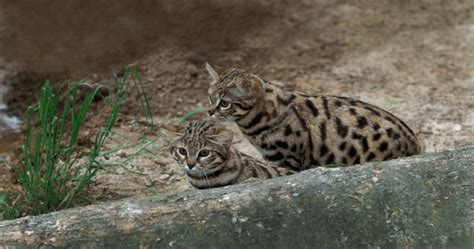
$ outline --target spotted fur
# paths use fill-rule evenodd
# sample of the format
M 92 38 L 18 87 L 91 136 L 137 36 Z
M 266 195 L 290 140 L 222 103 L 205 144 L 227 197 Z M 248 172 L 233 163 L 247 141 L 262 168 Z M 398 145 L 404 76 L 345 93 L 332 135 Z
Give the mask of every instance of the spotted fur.
M 253 178 L 266 179 L 284 175 L 291 175 L 293 171 L 261 162 L 245 154 L 241 153 L 231 146 L 233 136 L 233 132 L 225 128 L 222 124 L 211 121 L 197 121 L 189 123 L 183 134 L 175 133 L 162 129 L 162 133 L 171 144 L 171 153 L 175 161 L 182 166 L 188 177 L 190 183 L 195 187 L 201 189 L 218 187 L 230 185 L 242 182 Z
M 219 75 L 208 63 L 206 67 L 212 78 L 209 90 L 209 114 L 214 117 L 237 123 L 243 133 L 253 145 L 261 150 L 265 159 L 294 170 L 303 170 L 313 166 L 340 163 L 351 165 L 367 162 L 379 161 L 417 154 L 421 151 L 419 142 L 413 131 L 402 121 L 390 113 L 380 108 L 358 100 L 339 96 L 326 96 L 312 95 L 284 90 L 275 85 L 241 69 L 230 69 Z

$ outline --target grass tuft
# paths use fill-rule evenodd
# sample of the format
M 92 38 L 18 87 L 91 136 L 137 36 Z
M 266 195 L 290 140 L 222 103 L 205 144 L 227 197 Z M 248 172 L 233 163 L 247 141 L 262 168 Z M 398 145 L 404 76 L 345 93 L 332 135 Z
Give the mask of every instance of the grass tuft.
M 122 83 L 124 78 L 131 76 L 131 80 L 137 92 L 141 106 L 146 118 L 149 132 L 154 133 L 155 131 L 155 127 L 152 114 L 150 105 L 142 83 L 141 77 L 135 65 L 131 65 L 125 69 L 124 74 L 123 72 L 123 77 L 118 76 L 117 72 L 114 69 L 113 75 L 115 82 L 117 88 Z
M 115 83 L 115 93 L 105 99 L 111 106 L 111 110 L 108 114 L 105 124 L 97 133 L 92 146 L 86 155 L 85 163 L 78 163 L 81 158 L 79 151 L 78 138 L 92 104 L 102 86 L 98 85 L 90 85 L 80 81 L 73 83 L 69 83 L 65 94 L 52 88 L 48 80 L 41 89 L 38 106 L 27 108 L 25 121 L 26 127 L 26 138 L 22 147 L 19 163 L 15 167 L 22 190 L 19 197 L 11 202 L 5 193 L 0 193 L 1 218 L 6 219 L 16 218 L 22 215 L 35 215 L 67 208 L 84 202 L 85 190 L 93 181 L 98 171 L 102 169 L 97 159 L 102 156 L 101 150 L 115 123 L 121 106 L 131 87 L 129 81 L 133 82 L 133 87 L 137 90 L 149 123 L 153 127 L 153 121 L 148 102 L 144 92 L 140 77 L 134 66 L 127 68 L 121 77 L 116 77 Z M 84 98 L 79 98 L 79 87 L 89 86 L 90 90 Z M 58 101 L 60 94 L 67 95 L 63 102 Z

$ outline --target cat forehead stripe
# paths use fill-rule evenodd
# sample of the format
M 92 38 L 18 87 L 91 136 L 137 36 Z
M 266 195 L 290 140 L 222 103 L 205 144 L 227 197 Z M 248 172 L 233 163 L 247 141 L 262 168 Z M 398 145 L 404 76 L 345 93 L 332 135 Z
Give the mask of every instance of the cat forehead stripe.
M 198 136 L 206 132 L 212 125 L 208 122 L 191 122 L 188 127 L 187 132 L 189 135 L 194 136 L 194 135 Z
M 238 75 L 242 74 L 246 71 L 239 69 L 234 68 L 224 74 L 221 78 L 221 81 L 225 81 L 229 79 L 231 79 Z

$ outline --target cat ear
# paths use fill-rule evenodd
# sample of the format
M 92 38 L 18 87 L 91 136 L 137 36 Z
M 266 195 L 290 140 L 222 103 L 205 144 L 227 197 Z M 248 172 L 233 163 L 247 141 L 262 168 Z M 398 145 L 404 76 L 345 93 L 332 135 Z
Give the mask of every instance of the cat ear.
M 248 79 L 244 78 L 239 78 L 233 81 L 235 87 L 229 88 L 228 92 L 229 90 L 232 94 L 233 95 L 240 97 L 245 97 L 251 94 L 252 92 L 252 87 L 251 83 Z
M 177 140 L 181 137 L 183 136 L 183 134 L 174 132 L 171 131 L 163 128 L 161 128 L 160 131 L 161 136 L 168 142 L 171 143 Z
M 254 74 L 251 74 L 250 76 L 255 85 L 258 85 L 262 88 L 260 89 L 265 89 L 265 81 L 258 76 Z
M 211 136 L 209 138 L 219 144 L 225 145 L 226 147 L 230 147 L 230 144 L 231 146 L 234 135 L 235 134 L 231 131 L 226 129 L 222 129 L 219 133 Z
M 265 85 L 264 81 L 259 78 L 258 76 L 254 75 L 250 75 L 250 76 L 236 80 L 235 83 L 236 89 L 235 87 L 234 95 L 242 97 L 251 95 L 253 96 L 257 96 L 264 92 L 265 86 Z
M 205 67 L 212 79 L 212 83 L 210 84 L 217 82 L 219 80 L 219 76 L 215 69 L 213 68 L 212 67 L 207 61 L 205 64 Z

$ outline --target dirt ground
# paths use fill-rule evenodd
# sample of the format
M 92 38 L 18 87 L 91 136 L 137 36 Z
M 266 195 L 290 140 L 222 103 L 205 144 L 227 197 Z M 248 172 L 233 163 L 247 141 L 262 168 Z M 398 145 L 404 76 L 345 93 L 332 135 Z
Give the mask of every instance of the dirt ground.
M 216 1 L 141 1 L 144 3 L 107 1 L 79 1 L 75 4 L 49 0 L 30 8 L 33 1 L 12 2 L 0 1 L 0 53 L 9 69 L 4 73 L 2 83 L 11 89 L 4 98 L 10 113 L 20 115 L 26 106 L 35 103 L 39 88 L 47 77 L 60 84 L 64 78 L 80 79 L 112 86 L 110 70 L 132 63 L 137 63 L 158 126 L 172 123 L 188 112 L 207 104 L 207 88 L 209 79 L 203 65 L 205 61 L 226 67 L 240 67 L 260 75 L 265 79 L 279 81 L 293 89 L 319 94 L 341 95 L 360 99 L 388 110 L 404 120 L 419 136 L 428 152 L 439 151 L 474 143 L 474 137 L 474 1 L 447 1 L 437 0 L 415 1 L 325 1 Z M 120 148 L 102 161 L 107 169 L 98 176 L 90 191 L 99 201 L 146 194 L 170 194 L 190 189 L 182 170 L 172 163 L 162 142 L 155 134 L 142 140 L 146 127 L 137 96 L 132 94 L 123 109 L 121 122 L 116 128 L 116 133 L 107 145 L 107 149 Z M 90 139 L 102 119 L 92 117 L 85 133 Z M 254 149 L 239 137 L 236 142 L 242 150 L 257 156 Z

